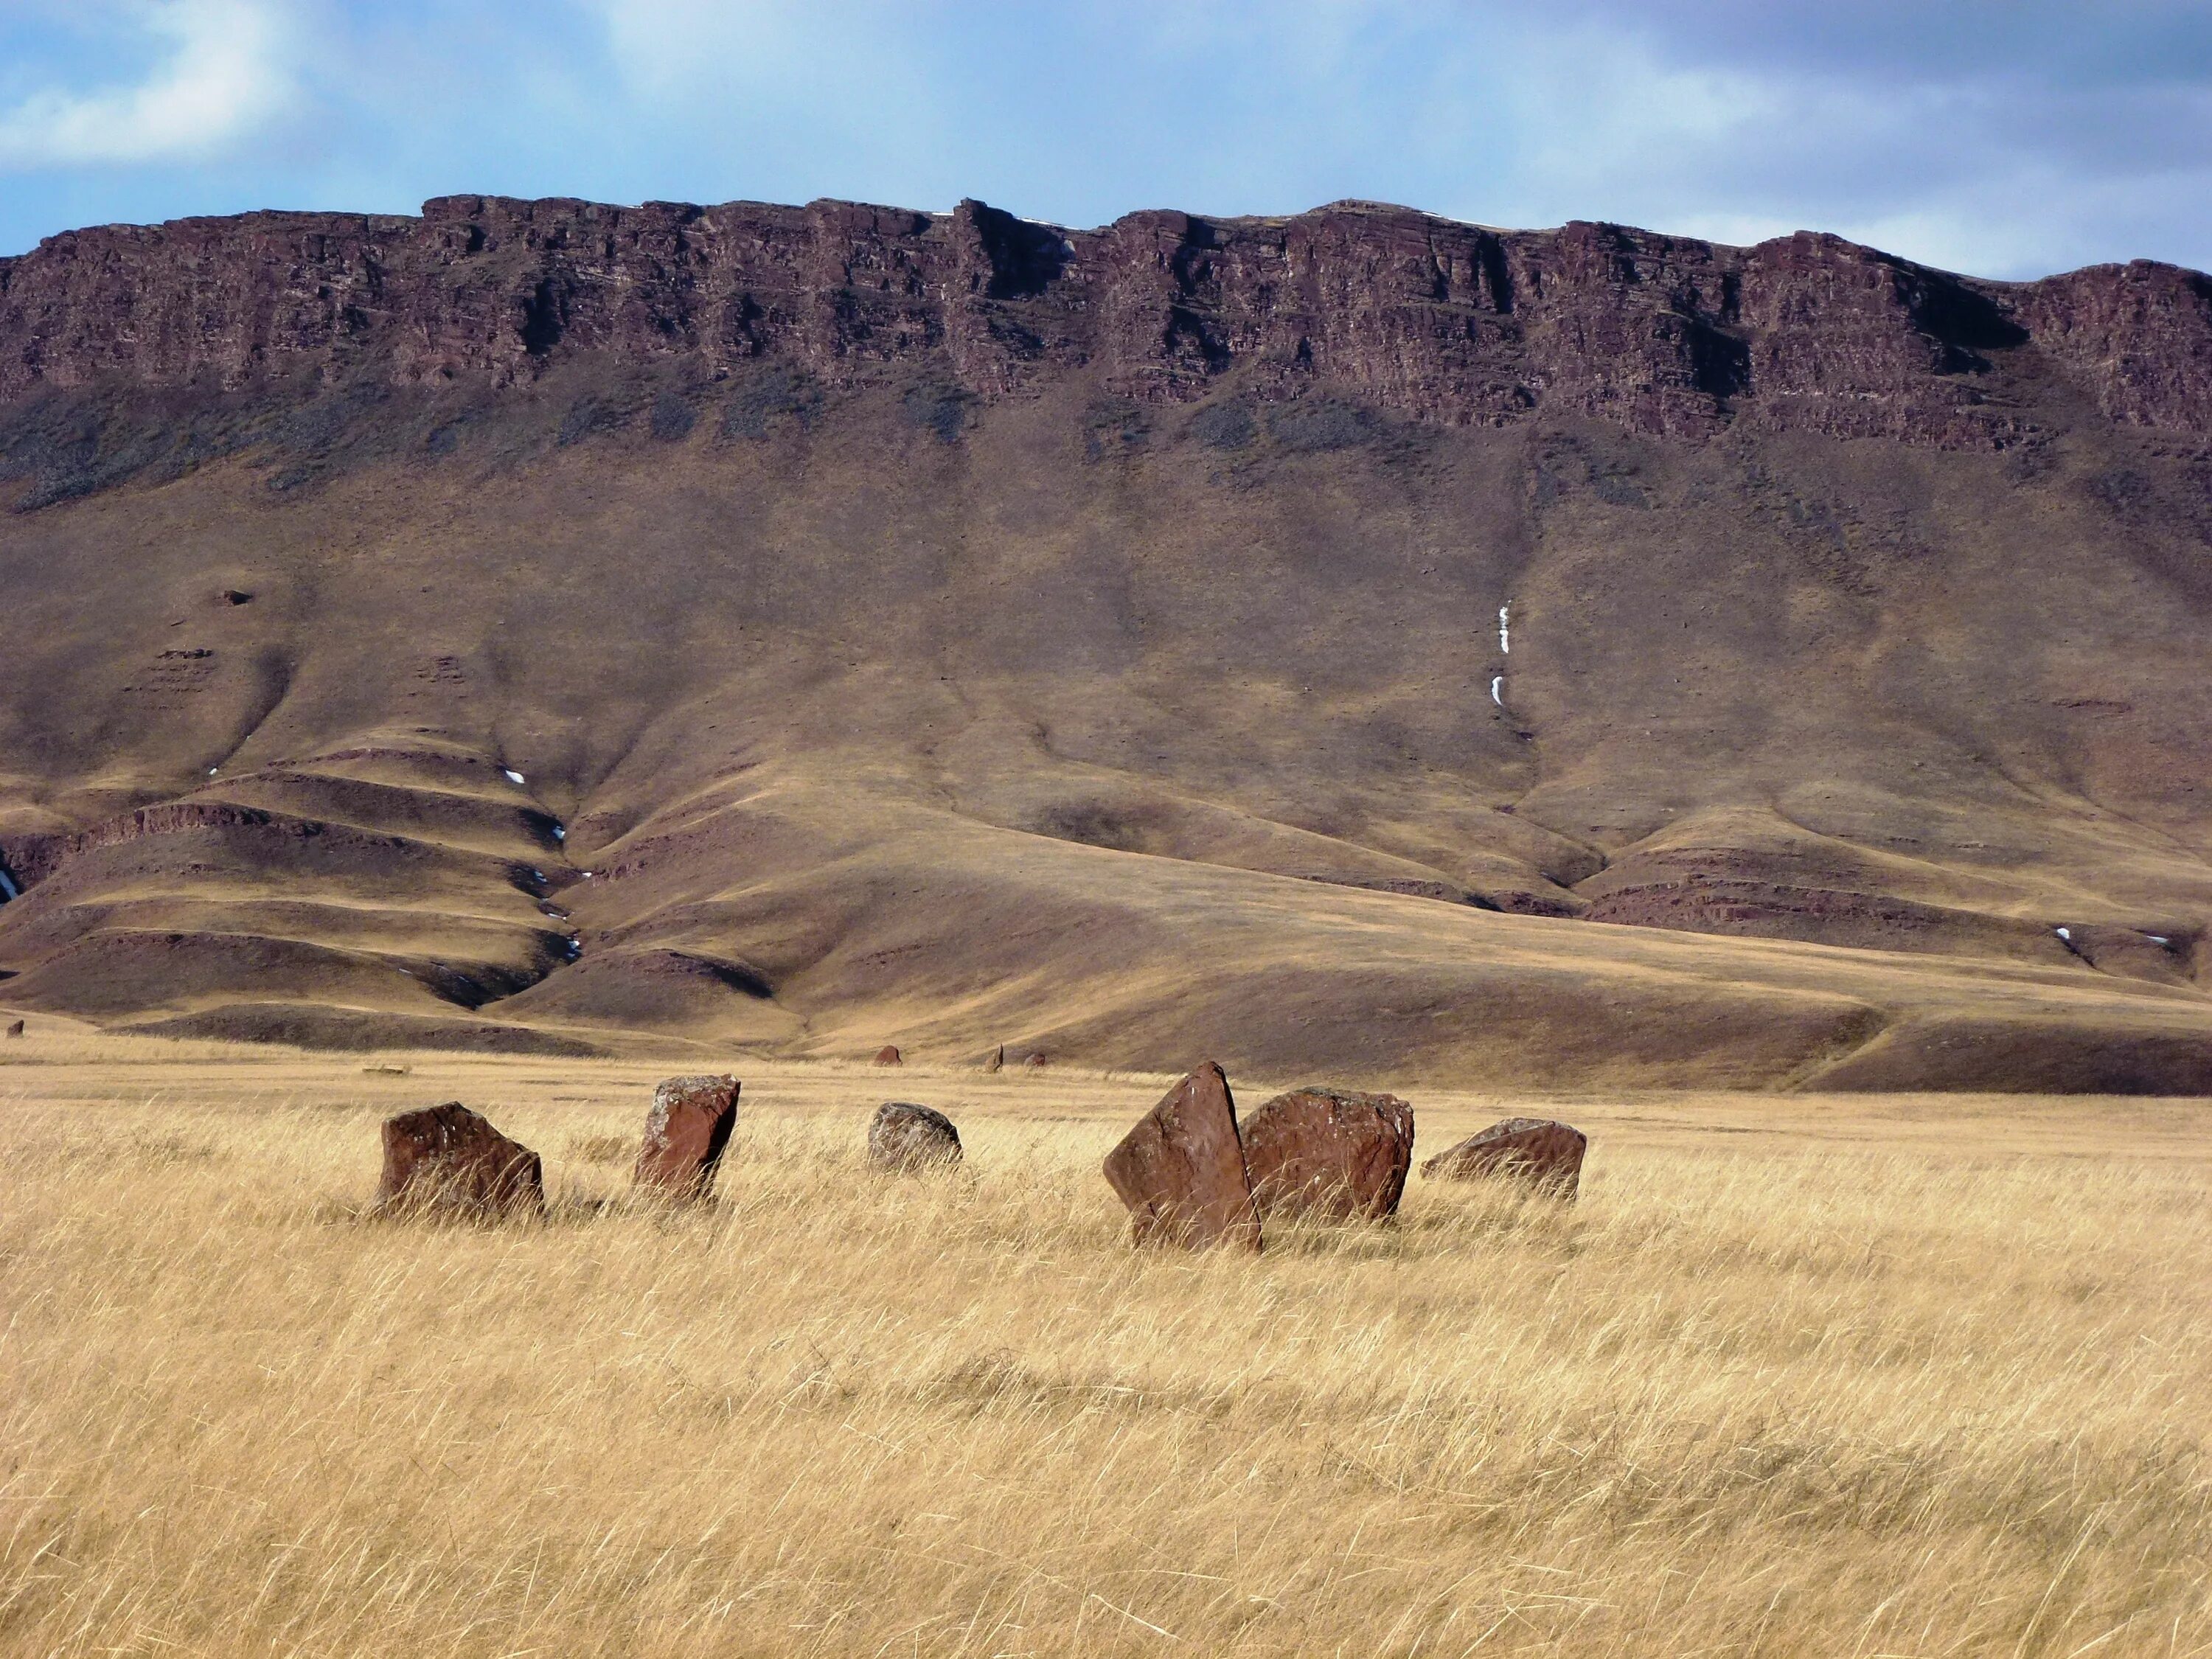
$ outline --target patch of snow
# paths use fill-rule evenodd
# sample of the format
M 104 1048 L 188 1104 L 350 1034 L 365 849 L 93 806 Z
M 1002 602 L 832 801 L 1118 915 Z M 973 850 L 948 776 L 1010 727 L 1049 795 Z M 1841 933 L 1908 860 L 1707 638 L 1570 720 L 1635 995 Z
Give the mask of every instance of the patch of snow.
M 1510 654 L 1510 640 L 1509 623 L 1510 601 L 1500 606 L 1498 613 L 1498 633 L 1501 654 Z
M 2162 947 L 2169 946 L 2172 942 L 2170 937 L 2145 933 L 2144 937 L 2152 942 Z M 0 877 L 0 881 L 4 881 L 4 877 Z
M 11 901 L 20 896 L 20 890 L 12 878 L 4 870 L 0 870 L 0 901 Z
M 542 870 L 532 869 L 532 873 L 537 880 L 543 882 L 548 879 Z
M 1502 688 L 1503 676 L 1495 676 L 1492 680 L 1491 692 L 1493 701 L 1498 707 L 1503 708 Z
M 556 823 L 553 826 L 552 834 L 556 841 L 564 842 L 568 832 L 564 827 Z
M 510 781 L 518 786 L 523 786 L 526 781 L 524 775 L 511 768 L 502 768 L 503 775 Z
M 2054 928 L 2054 933 L 2057 938 L 2070 944 L 2071 940 L 2070 930 L 2064 927 L 2058 927 Z
M 219 769 L 212 766 L 209 769 L 207 775 L 210 776 L 216 775 Z

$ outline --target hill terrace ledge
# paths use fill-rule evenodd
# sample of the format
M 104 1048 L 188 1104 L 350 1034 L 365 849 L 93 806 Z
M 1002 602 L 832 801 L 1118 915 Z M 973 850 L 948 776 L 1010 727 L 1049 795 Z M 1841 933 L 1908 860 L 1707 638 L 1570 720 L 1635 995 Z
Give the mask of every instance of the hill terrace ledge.
M 1499 231 L 1374 204 L 1343 202 L 1287 218 L 1206 219 L 1176 211 L 1140 211 L 1091 232 L 1039 224 L 970 200 L 945 215 L 844 203 L 608 205 L 465 196 L 428 201 L 419 217 L 274 212 L 70 231 L 0 264 L 0 401 L 114 379 L 148 386 L 362 374 L 403 385 L 478 376 L 511 384 L 567 356 L 691 356 L 709 374 L 752 358 L 785 359 L 833 386 L 885 363 L 929 363 L 977 398 L 1018 398 L 1078 369 L 1141 404 L 1193 400 L 1234 372 L 1263 393 L 1325 380 L 1396 414 L 1450 425 L 1505 425 L 1540 410 L 1606 417 L 1642 433 L 1692 438 L 1737 426 L 1966 448 L 2001 447 L 2033 439 L 2036 427 L 2003 396 L 2011 369 L 2057 376 L 2112 421 L 2199 435 L 2212 429 L 2212 284 L 2201 274 L 2150 262 L 2095 267 L 2021 285 L 1955 276 L 1827 235 L 1802 233 L 1742 249 L 1586 222 L 1543 232 Z

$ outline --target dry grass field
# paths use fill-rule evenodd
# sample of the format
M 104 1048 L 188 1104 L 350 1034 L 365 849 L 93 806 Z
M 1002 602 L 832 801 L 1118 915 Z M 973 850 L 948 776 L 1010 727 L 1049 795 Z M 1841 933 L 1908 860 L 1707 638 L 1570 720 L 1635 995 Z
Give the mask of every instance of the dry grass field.
M 1422 1156 L 1516 1107 L 1559 1113 L 1593 1133 L 1582 1204 L 1568 1211 L 1415 1179 L 1395 1227 L 1275 1232 L 1261 1259 L 1133 1253 L 1097 1160 L 1166 1079 L 755 1066 L 716 1209 L 678 1214 L 624 1202 L 628 1161 L 659 1065 L 404 1055 L 343 1058 L 77 1035 L 40 1021 L 0 1054 L 0 1650 L 9 1654 L 533 1655 L 2193 1655 L 2212 1648 L 2212 1105 L 2186 1101 L 1656 1095 L 1534 1101 L 1416 1093 Z M 544 1154 L 554 1210 L 544 1223 L 445 1228 L 364 1218 L 383 1114 L 459 1097 Z M 887 1096 L 928 1101 L 960 1121 L 969 1162 L 941 1179 L 875 1177 L 859 1161 L 867 1113 Z M 1243 1105 L 1302 1079 L 1236 1078 Z

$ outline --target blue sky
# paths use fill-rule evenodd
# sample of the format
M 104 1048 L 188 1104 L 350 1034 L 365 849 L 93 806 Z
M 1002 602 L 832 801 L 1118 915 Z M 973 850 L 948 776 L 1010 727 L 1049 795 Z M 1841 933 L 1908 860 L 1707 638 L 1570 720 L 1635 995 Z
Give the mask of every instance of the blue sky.
M 0 0 L 0 254 L 70 226 L 274 207 L 411 211 L 428 195 L 463 191 L 708 201 L 843 197 L 931 209 L 973 195 L 1031 216 L 1088 226 L 1144 206 L 1218 214 L 1291 212 L 1346 196 L 1390 200 L 1485 223 L 1540 227 L 1580 216 L 1744 242 L 1804 227 L 1827 229 L 1948 267 L 2009 277 L 2137 256 L 2212 267 L 2212 0 Z

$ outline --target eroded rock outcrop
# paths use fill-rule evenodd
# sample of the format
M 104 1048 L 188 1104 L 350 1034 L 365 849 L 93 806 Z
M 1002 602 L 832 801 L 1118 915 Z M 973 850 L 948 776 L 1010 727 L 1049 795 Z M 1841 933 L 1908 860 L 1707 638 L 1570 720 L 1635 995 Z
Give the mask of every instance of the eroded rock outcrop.
M 1261 1217 L 1305 1215 L 1333 1220 L 1385 1219 L 1396 1212 L 1411 1163 L 1414 1135 L 1413 1109 L 1396 1097 L 1310 1085 L 1276 1097 L 1247 1116 L 1239 1129 L 1255 1205 Z
M 2200 274 L 2142 261 L 2014 285 L 1957 276 L 1826 235 L 1801 233 L 1744 249 L 1588 222 L 1536 233 L 1493 230 L 1376 204 L 1342 202 L 1290 217 L 1224 219 L 1144 210 L 1091 232 L 1037 224 L 971 200 L 945 215 L 848 203 L 611 205 L 462 195 L 426 202 L 420 216 L 270 212 L 66 232 L 0 265 L 0 401 L 116 376 L 150 386 L 353 374 L 414 386 L 475 375 L 512 383 L 575 353 L 696 360 L 708 374 L 770 357 L 832 384 L 884 363 L 940 364 L 960 396 L 993 400 L 1080 369 L 1139 402 L 1188 401 L 1237 369 L 1278 390 L 1325 379 L 1398 413 L 1449 424 L 1509 423 L 1540 409 L 1606 416 L 1643 432 L 1694 435 L 1732 424 L 1981 448 L 2014 442 L 2033 422 L 1981 390 L 1997 356 L 2025 345 L 2117 419 L 2195 433 L 2212 428 L 2212 289 Z
M 1104 1175 L 1131 1213 L 1134 1241 L 1198 1248 L 1220 1244 L 1256 1251 L 1261 1248 L 1261 1222 L 1254 1204 L 1230 1087 L 1221 1066 L 1208 1060 L 1188 1075 L 1110 1152 L 1104 1164 Z

